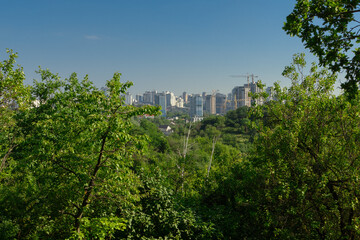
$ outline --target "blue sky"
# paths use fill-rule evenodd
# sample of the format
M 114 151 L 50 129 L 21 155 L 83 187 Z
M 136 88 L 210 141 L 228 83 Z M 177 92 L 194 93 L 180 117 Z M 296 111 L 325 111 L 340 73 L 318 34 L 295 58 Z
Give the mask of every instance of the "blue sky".
M 5 59 L 5 49 L 9 48 L 19 53 L 18 63 L 23 66 L 29 85 L 36 77 L 35 70 L 40 66 L 57 73 L 64 78 L 76 71 L 82 78 L 86 73 L 96 86 L 101 87 L 116 72 L 122 72 L 124 81 L 129 80 L 135 82 L 130 92 L 134 94 L 141 93 L 146 90 L 171 91 L 179 94 L 185 91 L 192 93 L 210 92 L 214 89 L 226 94 L 235 86 L 244 84 L 246 79 L 229 77 L 229 75 L 254 73 L 268 86 L 279 80 L 284 86 L 290 84 L 281 75 L 282 70 L 290 63 L 293 53 L 306 52 L 310 60 L 314 60 L 304 48 L 300 40 L 286 35 L 282 29 L 283 23 L 295 4 L 295 0 L 278 0 L 274 1 L 260 0 L 243 1 L 243 0 L 121 0 L 114 1 L 71 0 L 0 0 L 2 8 L 0 16 L 1 35 L 0 40 L 0 59 Z

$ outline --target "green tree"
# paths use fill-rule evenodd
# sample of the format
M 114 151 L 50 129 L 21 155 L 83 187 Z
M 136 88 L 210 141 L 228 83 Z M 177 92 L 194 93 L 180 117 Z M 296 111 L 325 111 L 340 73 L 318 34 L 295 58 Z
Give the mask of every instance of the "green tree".
M 20 66 L 15 66 L 17 54 L 10 50 L 7 50 L 8 58 L 0 63 L 0 189 L 1 193 L 0 199 L 7 194 L 2 187 L 3 180 L 8 178 L 15 164 L 11 156 L 15 147 L 21 142 L 22 138 L 19 127 L 17 126 L 17 122 L 14 118 L 17 112 L 26 109 L 28 106 L 30 94 L 29 90 L 30 88 L 23 85 L 25 77 L 23 70 Z M 10 239 L 18 233 L 19 229 L 13 218 L 0 214 L 0 239 Z
M 123 230 L 127 223 L 121 211 L 132 206 L 138 200 L 137 187 L 141 184 L 131 169 L 133 156 L 140 154 L 145 143 L 145 137 L 131 134 L 131 117 L 146 114 L 155 114 L 158 109 L 154 107 L 145 107 L 139 108 L 124 105 L 121 97 L 132 82 L 120 83 L 120 73 L 115 73 L 112 79 L 106 83 L 109 90 L 107 94 L 93 86 L 86 76 L 83 80 L 79 81 L 76 74 L 72 74 L 68 79 L 64 80 L 46 70 L 39 69 L 42 81 L 35 82 L 32 91 L 33 100 L 38 100 L 39 104 L 15 113 L 14 118 L 23 138 L 12 151 L 14 166 L 1 181 L 0 189 L 2 193 L 0 197 L 0 227 L 11 225 L 11 229 L 17 230 L 14 236 L 20 239 L 69 238 L 103 239 L 111 237 L 116 230 Z
M 249 108 L 245 106 L 243 107 L 239 107 L 238 109 L 230 111 L 225 115 L 225 122 L 226 130 L 231 133 L 248 133 L 248 127 L 249 123 L 248 114 Z
M 154 150 L 159 152 L 164 153 L 169 149 L 169 144 L 167 139 L 163 133 L 161 132 L 156 124 L 147 119 L 142 119 L 140 122 L 140 128 L 143 132 L 149 136 L 150 142 L 150 146 L 154 148 Z
M 348 81 L 341 85 L 352 98 L 357 93 L 360 80 L 360 49 L 357 47 L 360 40 L 359 27 L 359 19 L 356 18 L 356 14 L 360 12 L 359 6 L 360 0 L 298 0 L 292 13 L 287 18 L 284 29 L 288 34 L 299 37 L 310 51 L 317 56 L 321 65 L 329 67 L 332 71 L 337 72 L 342 69 L 346 71 L 346 78 Z
M 0 127 L 1 125 L 0 134 L 0 173 L 9 163 L 8 159 L 12 151 L 17 144 L 17 142 L 20 136 L 13 117 L 17 109 L 23 109 L 28 106 L 30 94 L 29 87 L 25 87 L 23 83 L 25 79 L 25 75 L 21 67 L 16 67 L 15 65 L 17 54 L 10 50 L 7 50 L 8 58 L 0 63 Z
M 144 184 L 142 186 L 140 190 L 141 194 L 140 207 L 130 213 L 129 227 L 123 232 L 119 232 L 118 238 L 139 239 L 216 239 L 216 236 L 213 225 L 210 221 L 207 223 L 202 221 L 200 217 L 189 208 L 185 208 L 176 197 L 166 181 L 159 168 L 153 168 L 150 173 L 143 170 L 140 176 Z
M 276 84 L 276 100 L 267 105 L 256 108 L 261 116 L 265 108 L 267 115 L 267 125 L 258 120 L 257 125 L 258 134 L 255 143 L 256 152 L 251 159 L 252 168 L 257 172 L 255 180 L 262 183 L 257 186 L 257 192 L 261 192 L 256 204 L 263 211 L 258 212 L 259 217 L 265 223 L 264 228 L 268 238 L 315 239 L 358 239 L 360 235 L 359 228 L 360 211 L 359 198 L 359 174 L 360 164 L 359 159 L 360 153 L 359 136 L 360 106 L 358 98 L 352 105 L 343 96 L 335 97 L 332 93 L 336 77 L 325 70 L 317 68 L 315 64 L 311 66 L 309 75 L 305 75 L 305 61 L 303 55 L 295 55 L 293 64 L 282 73 L 293 81 L 291 87 L 282 89 Z

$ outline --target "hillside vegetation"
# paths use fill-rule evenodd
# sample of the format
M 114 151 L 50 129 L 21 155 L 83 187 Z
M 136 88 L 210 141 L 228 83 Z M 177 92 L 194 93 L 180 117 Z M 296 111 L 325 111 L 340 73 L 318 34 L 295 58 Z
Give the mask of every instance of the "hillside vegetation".
M 100 91 L 86 78 L 79 80 L 75 73 L 65 80 L 47 70 L 39 69 L 40 80 L 28 87 L 23 84 L 25 77 L 21 67 L 15 67 L 16 54 L 9 50 L 7 59 L 1 62 L 0 113 L 0 239 L 355 239 L 360 237 L 359 226 L 360 112 L 358 96 L 351 100 L 342 95 L 336 96 L 332 94 L 336 76 L 325 69 L 320 69 L 314 64 L 306 70 L 304 55 L 295 55 L 292 64 L 282 73 L 293 82 L 288 89 L 275 84 L 275 99 L 261 106 L 239 108 L 222 116 L 209 116 L 200 122 L 192 123 L 180 119 L 172 123 L 173 133 L 166 137 L 157 127 L 171 121 L 157 117 L 148 120 L 142 116 L 158 114 L 159 109 L 151 106 L 141 107 L 126 106 L 120 96 L 131 86 L 130 82 L 120 83 L 120 74 L 116 73 L 107 83 L 108 92 Z

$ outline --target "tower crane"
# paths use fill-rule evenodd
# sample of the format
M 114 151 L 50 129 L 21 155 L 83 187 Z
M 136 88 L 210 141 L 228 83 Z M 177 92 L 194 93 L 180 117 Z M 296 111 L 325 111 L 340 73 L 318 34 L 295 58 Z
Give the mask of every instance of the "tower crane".
M 248 86 L 249 88 L 250 76 L 252 79 L 252 83 L 256 82 L 254 81 L 256 80 L 254 79 L 259 77 L 253 74 L 247 74 L 245 75 L 230 75 L 230 77 L 235 78 L 246 78 L 247 80 Z
M 230 75 L 230 77 L 237 78 L 246 78 L 247 80 L 247 88 L 249 89 L 248 91 L 252 92 L 257 90 L 253 90 L 255 89 L 250 88 L 250 77 L 252 81 L 252 84 L 255 84 L 255 78 L 257 78 L 259 77 L 253 74 L 248 74 L 248 73 L 245 75 Z M 234 109 L 237 109 L 238 105 L 238 102 L 243 101 L 244 101 L 245 106 L 247 101 L 248 96 L 244 96 L 246 97 L 242 99 L 236 99 L 236 96 L 234 96 Z
M 249 76 L 250 78 L 249 74 L 245 74 L 247 75 L 230 75 L 230 77 L 235 78 L 246 78 L 248 83 L 248 88 L 249 86 Z
M 217 94 L 219 91 L 220 90 L 212 90 L 212 94 L 213 96 Z

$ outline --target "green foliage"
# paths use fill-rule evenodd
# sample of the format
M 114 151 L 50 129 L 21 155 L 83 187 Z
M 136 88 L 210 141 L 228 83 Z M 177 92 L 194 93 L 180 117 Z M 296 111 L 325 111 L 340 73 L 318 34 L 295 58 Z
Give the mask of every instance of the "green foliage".
M 130 119 L 134 116 L 146 114 L 156 114 L 158 109 L 154 107 L 137 108 L 123 105 L 123 100 L 120 96 L 131 86 L 130 82 L 120 83 L 120 73 L 115 73 L 112 79 L 106 83 L 109 90 L 107 94 L 94 87 L 87 77 L 79 81 L 76 74 L 72 74 L 69 79 L 63 80 L 47 70 L 40 69 L 41 81 L 35 82 L 31 92 L 33 101 L 38 100 L 40 104 L 12 111 L 11 118 L 19 133 L 16 144 L 11 153 L 11 164 L 1 173 L 0 184 L 0 228 L 5 229 L 4 233 L 11 238 L 32 239 L 49 239 L 82 238 L 103 239 L 111 237 L 115 231 L 124 229 L 126 221 L 121 213 L 121 209 L 131 207 L 139 199 L 137 186 L 141 184 L 132 170 L 133 158 L 141 153 L 146 143 L 146 138 L 131 133 L 132 125 Z M 17 75 L 13 75 L 13 83 L 22 79 L 15 79 Z
M 214 127 L 219 130 L 223 129 L 225 124 L 225 117 L 223 116 L 210 115 L 210 116 L 205 118 L 201 121 L 200 130 L 204 130 L 208 127 L 206 126 L 210 126 Z
M 178 108 L 180 109 L 172 110 L 167 111 L 167 118 L 176 118 L 186 120 L 190 120 L 190 116 L 188 112 L 188 108 L 182 108 L 184 109 Z
M 23 109 L 28 106 L 30 94 L 29 93 L 29 87 L 25 87 L 23 84 L 25 77 L 22 67 L 15 67 L 17 54 L 10 50 L 7 50 L 8 58 L 0 63 L 0 127 L 1 125 L 0 134 L 0 180 L 2 172 L 11 162 L 9 160 L 11 152 L 18 143 L 18 138 L 21 137 L 13 117 L 17 109 Z
M 241 107 L 236 110 L 230 111 L 224 116 L 209 116 L 205 118 L 199 123 L 195 127 L 194 131 L 192 133 L 193 137 L 199 135 L 206 138 L 211 139 L 218 136 L 218 141 L 224 144 L 237 148 L 240 152 L 244 153 L 248 153 L 251 149 L 251 145 L 250 141 L 255 133 L 250 128 L 250 120 L 248 115 L 249 109 L 248 107 Z
M 293 11 L 287 18 L 284 28 L 285 31 L 292 36 L 298 36 L 309 50 L 318 57 L 320 64 L 324 66 L 328 66 L 333 72 L 338 72 L 342 69 L 346 71 L 346 77 L 348 81 L 342 85 L 352 99 L 357 92 L 360 80 L 359 61 L 360 63 L 360 49 L 356 46 L 360 41 L 360 36 L 358 31 L 359 25 L 355 14 L 359 12 L 359 0 L 306 0 L 298 0 Z
M 343 96 L 337 97 L 331 94 L 336 77 L 323 69 L 318 69 L 316 65 L 311 66 L 309 75 L 304 74 L 305 62 L 303 55 L 296 55 L 294 59 L 294 64 L 284 70 L 284 75 L 292 80 L 292 86 L 288 89 L 282 89 L 276 84 L 277 100 L 261 107 L 256 108 L 253 113 L 262 116 L 265 109 L 268 115 L 266 125 L 260 121 L 255 124 L 259 133 L 255 142 L 256 152 L 251 159 L 252 166 L 256 172 L 256 179 L 262 183 L 257 186 L 257 191 L 261 191 L 256 204 L 262 211 L 259 215 L 261 221 L 265 223 L 263 231 L 268 233 L 268 238 L 293 239 L 359 239 L 359 197 L 358 192 L 360 163 L 359 133 L 360 110 L 359 99 L 350 104 Z
M 106 217 L 94 218 L 90 218 L 84 217 L 86 218 L 82 218 L 81 223 L 82 221 L 83 228 L 82 232 L 78 233 L 77 233 L 70 238 L 71 239 L 108 239 L 114 237 L 115 230 L 120 231 L 124 231 L 126 228 L 126 221 L 124 221 L 124 219 L 116 217 Z
M 158 127 L 159 125 L 164 123 L 164 121 L 161 121 L 157 120 L 158 124 L 158 126 L 154 123 L 147 119 L 142 119 L 140 122 L 140 128 L 145 134 L 149 136 L 150 142 L 150 146 L 152 146 L 153 147 L 155 151 L 163 153 L 167 152 L 169 148 L 169 144 L 164 134 L 160 131 Z
M 255 170 L 250 163 L 238 156 L 235 158 L 229 158 L 231 161 L 227 164 L 222 164 L 213 172 L 202 190 L 202 203 L 201 212 L 205 221 L 208 219 L 216 223 L 216 229 L 223 235 L 222 239 L 266 239 L 266 230 L 261 218 L 262 210 L 257 203 L 263 193 L 258 187 L 261 182 Z
M 249 121 L 248 114 L 249 108 L 245 106 L 243 107 L 239 107 L 238 109 L 230 111 L 225 115 L 225 122 L 226 130 L 231 133 L 248 133 L 248 127 Z
M 137 239 L 204 239 L 215 238 L 214 229 L 211 223 L 205 223 L 192 212 L 191 209 L 185 209 L 180 205 L 175 203 L 177 202 L 172 192 L 166 184 L 160 170 L 155 168 L 152 174 L 146 173 L 141 175 L 143 185 L 140 191 L 142 195 L 139 208 L 135 211 L 130 213 L 131 217 L 129 226 L 125 232 L 119 233 L 118 238 Z
M 17 104 L 20 108 L 27 104 L 29 96 L 28 92 L 30 87 L 26 87 L 22 84 L 26 77 L 21 66 L 17 68 L 15 66 L 17 55 L 17 53 L 15 53 L 11 50 L 7 50 L 8 55 L 8 59 L 4 60 L 5 61 L 0 62 L 0 102 L 1 110 L 5 111 L 7 107 L 16 106 Z
M 125 106 L 121 97 L 132 83 L 121 83 L 119 72 L 107 84 L 109 91 L 105 93 L 94 87 L 86 76 L 80 81 L 75 73 L 65 80 L 47 70 L 40 69 L 41 81 L 36 81 L 31 89 L 21 85 L 24 78 L 21 68 L 14 68 L 15 55 L 10 52 L 10 59 L 1 63 L 1 73 L 7 80 L 2 82 L 1 95 L 2 106 L 0 120 L 4 127 L 0 131 L 0 150 L 2 161 L 0 172 L 0 239 L 7 239 L 359 239 L 360 217 L 359 195 L 360 143 L 360 100 L 358 96 L 349 103 L 344 96 L 335 97 L 332 93 L 336 76 L 312 64 L 308 76 L 305 72 L 306 63 L 303 54 L 295 55 L 291 66 L 285 68 L 283 75 L 292 81 L 291 88 L 282 88 L 275 83 L 276 100 L 251 108 L 240 108 L 223 116 L 210 116 L 197 123 L 177 121 L 174 134 L 166 136 L 158 130 L 158 125 L 170 123 L 164 118 L 138 120 L 137 116 L 158 113 L 158 108 Z M 11 108 L 14 101 L 20 106 Z
M 26 109 L 28 107 L 30 95 L 29 88 L 24 86 L 23 83 L 25 76 L 22 68 L 15 66 L 17 54 L 10 50 L 7 50 L 8 58 L 0 63 L 0 142 L 0 201 L 3 200 L 8 193 L 7 190 L 2 187 L 2 182 L 11 176 L 11 172 L 15 165 L 11 155 L 14 149 L 22 140 L 22 136 L 15 120 L 14 116 L 18 111 Z M 19 225 L 13 217 L 0 214 L 0 239 L 12 239 L 19 231 Z M 4 210 L 6 211 L 10 207 L 5 205 Z M 12 196 L 12 200 L 16 199 L 17 196 Z M 13 193 L 11 188 L 9 193 Z

